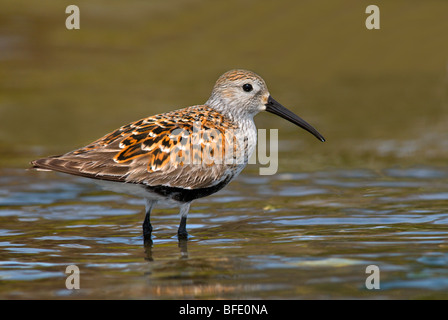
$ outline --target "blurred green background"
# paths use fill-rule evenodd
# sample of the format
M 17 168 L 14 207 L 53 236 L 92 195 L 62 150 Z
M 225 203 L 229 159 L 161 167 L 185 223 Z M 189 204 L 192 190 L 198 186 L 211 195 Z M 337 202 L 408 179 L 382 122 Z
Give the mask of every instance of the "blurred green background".
M 168 1 L 43 1 L 1 0 L 0 21 L 0 167 L 27 167 L 30 160 L 36 157 L 62 153 L 84 145 L 121 125 L 150 115 L 205 102 L 218 76 L 231 68 L 245 68 L 256 72 L 265 79 L 273 97 L 311 123 L 328 139 L 324 145 L 307 133 L 270 114 L 259 115 L 256 119 L 258 128 L 280 128 L 281 152 L 289 155 L 280 158 L 280 166 L 292 171 L 331 167 L 359 166 L 372 168 L 385 166 L 422 164 L 445 165 L 448 158 L 448 40 L 448 2 L 444 0 L 410 1 L 269 1 L 265 0 L 223 1 L 178 0 Z M 365 26 L 366 8 L 370 4 L 378 5 L 381 11 L 381 30 L 367 30 Z M 80 8 L 81 30 L 67 30 L 65 7 L 74 3 Z

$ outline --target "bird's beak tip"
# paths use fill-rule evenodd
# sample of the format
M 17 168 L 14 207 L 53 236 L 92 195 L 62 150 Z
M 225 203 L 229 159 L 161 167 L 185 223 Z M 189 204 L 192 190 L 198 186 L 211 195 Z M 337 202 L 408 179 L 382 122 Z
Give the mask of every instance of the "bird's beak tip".
M 309 132 L 322 142 L 326 141 L 324 137 L 313 127 L 304 120 L 299 117 L 295 114 L 283 106 L 275 100 L 269 95 L 268 99 L 266 105 L 265 103 L 266 108 L 265 110 L 272 113 L 277 115 L 293 123 Z

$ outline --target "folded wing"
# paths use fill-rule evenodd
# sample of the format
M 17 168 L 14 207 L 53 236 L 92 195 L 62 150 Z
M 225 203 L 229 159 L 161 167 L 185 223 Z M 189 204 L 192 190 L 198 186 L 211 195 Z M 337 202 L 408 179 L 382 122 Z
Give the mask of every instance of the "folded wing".
M 191 189 L 213 186 L 229 178 L 241 170 L 241 164 L 237 160 L 245 150 L 245 146 L 235 141 L 233 131 L 239 129 L 221 114 L 206 106 L 195 106 L 142 119 L 124 126 L 84 147 L 62 155 L 39 159 L 32 162 L 34 168 L 52 170 L 102 180 L 145 184 L 149 186 L 166 186 Z

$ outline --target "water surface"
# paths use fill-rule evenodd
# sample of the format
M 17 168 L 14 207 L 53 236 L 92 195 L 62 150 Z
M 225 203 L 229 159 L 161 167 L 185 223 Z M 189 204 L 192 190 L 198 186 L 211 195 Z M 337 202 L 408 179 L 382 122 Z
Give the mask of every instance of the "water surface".
M 190 298 L 269 299 L 298 298 L 447 298 L 448 286 L 448 213 L 445 206 L 448 195 L 448 168 L 413 167 L 409 168 L 390 168 L 377 172 L 363 169 L 337 170 L 303 173 L 282 173 L 268 178 L 243 174 L 219 194 L 194 202 L 189 217 L 190 240 L 179 243 L 175 235 L 179 220 L 176 209 L 155 210 L 152 219 L 154 230 L 152 247 L 143 247 L 141 225 L 144 215 L 143 200 L 102 190 L 90 181 L 65 175 L 17 170 L 2 170 L 1 183 L 11 186 L 0 194 L 0 297 L 5 298 L 100 298 L 177 299 Z M 65 267 L 76 264 L 81 271 L 81 290 L 71 291 L 65 288 Z M 380 290 L 368 290 L 365 285 L 367 265 L 377 265 L 380 269 Z

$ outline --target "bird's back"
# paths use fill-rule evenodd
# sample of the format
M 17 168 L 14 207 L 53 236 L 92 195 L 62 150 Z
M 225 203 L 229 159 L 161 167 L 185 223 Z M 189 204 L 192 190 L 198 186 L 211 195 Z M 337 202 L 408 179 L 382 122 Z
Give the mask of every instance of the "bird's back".
M 237 141 L 235 133 L 240 129 L 238 124 L 208 106 L 199 105 L 153 116 L 125 125 L 84 147 L 62 155 L 39 159 L 32 162 L 34 168 L 52 170 L 75 175 L 102 180 L 143 184 L 150 187 L 163 186 L 187 189 L 207 188 L 228 180 L 240 172 L 245 163 L 241 163 L 241 157 L 247 150 L 247 144 Z

